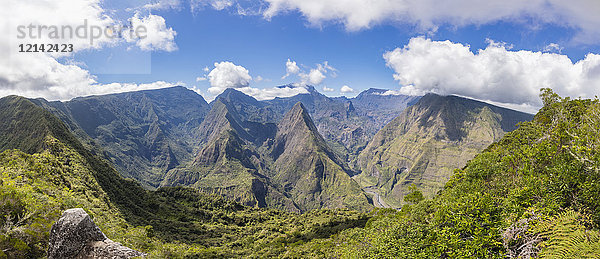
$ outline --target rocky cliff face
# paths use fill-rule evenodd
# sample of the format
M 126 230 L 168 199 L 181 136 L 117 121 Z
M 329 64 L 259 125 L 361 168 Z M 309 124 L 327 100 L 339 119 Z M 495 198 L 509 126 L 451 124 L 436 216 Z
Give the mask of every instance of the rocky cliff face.
M 518 122 L 532 119 L 532 115 L 526 114 L 455 96 L 441 96 L 429 94 L 421 98 L 418 103 L 408 108 L 376 134 L 370 143 L 359 155 L 358 162 L 362 170 L 361 176 L 355 178 L 364 186 L 372 186 L 377 188 L 388 204 L 397 207 L 403 205 L 403 198 L 408 192 L 408 185 L 415 184 L 427 196 L 431 197 L 441 188 L 452 174 L 454 169 L 463 167 L 467 162 L 493 142 L 498 140 L 507 132 L 513 130 Z
M 81 97 L 65 102 L 50 102 L 40 99 L 33 101 L 60 118 L 81 141 L 97 147 L 103 151 L 105 157 L 109 159 L 123 176 L 135 179 L 148 188 L 156 188 L 167 171 L 179 165 L 190 161 L 197 146 L 194 130 L 200 125 L 209 109 L 209 105 L 201 96 L 190 90 L 183 87 L 168 88 L 97 96 Z
M 107 238 L 95 224 L 86 212 L 80 208 L 70 209 L 65 211 L 62 216 L 51 228 L 48 252 L 48 258 L 52 259 L 73 258 L 121 258 L 144 257 L 145 254 L 134 250 L 124 246 Z
M 205 192 L 222 195 L 245 205 L 253 207 L 266 207 L 283 209 L 294 212 L 300 212 L 295 204 L 272 184 L 266 175 L 269 170 L 268 166 L 257 150 L 264 140 L 275 133 L 275 125 L 247 121 L 237 111 L 234 105 L 225 99 L 218 99 L 197 131 L 201 143 L 204 143 L 191 165 L 174 169 L 168 172 L 160 185 L 165 186 L 192 186 Z M 232 89 L 229 93 L 237 92 Z

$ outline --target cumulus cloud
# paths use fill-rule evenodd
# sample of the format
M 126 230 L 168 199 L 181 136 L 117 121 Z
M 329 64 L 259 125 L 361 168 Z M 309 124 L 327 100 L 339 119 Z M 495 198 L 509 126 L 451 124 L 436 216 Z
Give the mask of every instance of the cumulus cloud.
M 78 66 L 61 64 L 55 59 L 51 57 L 43 55 L 39 55 L 34 58 L 23 58 L 12 61 L 13 68 L 7 71 L 0 72 L 0 97 L 14 94 L 31 98 L 44 98 L 48 100 L 68 100 L 80 96 L 84 96 L 124 92 L 142 90 L 155 89 L 180 85 L 182 83 L 171 83 L 160 81 L 147 84 L 116 83 L 106 84 L 98 83 L 93 75 L 86 70 Z M 19 68 L 27 65 L 28 70 Z
M 383 56 L 388 66 L 394 70 L 394 77 L 402 86 L 400 93 L 412 95 L 418 95 L 429 92 L 441 94 L 455 94 L 483 100 L 512 105 L 516 107 L 540 107 L 541 103 L 538 97 L 540 88 L 548 87 L 553 89 L 560 95 L 567 96 L 589 98 L 600 92 L 600 55 L 594 54 L 588 54 L 584 59 L 574 63 L 565 55 L 550 53 L 526 51 L 514 51 L 507 49 L 505 45 L 492 42 L 485 48 L 473 52 L 468 45 L 446 41 L 434 41 L 420 37 L 411 39 L 405 47 L 386 52 Z
M 97 82 L 96 77 L 90 74 L 81 63 L 71 59 L 73 53 L 17 53 L 14 47 L 21 43 L 32 43 L 30 38 L 19 39 L 17 29 L 19 25 L 50 26 L 77 28 L 86 24 L 88 28 L 93 26 L 101 28 L 112 27 L 120 23 L 112 18 L 111 12 L 103 10 L 100 0 L 63 0 L 45 1 L 35 0 L 29 1 L 9 0 L 0 11 L 0 15 L 8 20 L 6 24 L 12 26 L 0 26 L 0 33 L 5 36 L 0 41 L 0 96 L 15 94 L 33 98 L 41 97 L 51 100 L 67 100 L 77 96 L 81 96 L 166 87 L 176 85 L 168 82 L 157 82 L 149 84 L 125 84 L 121 83 L 103 84 Z M 77 52 L 115 46 L 124 42 L 123 39 L 102 36 L 91 42 L 90 37 L 84 38 L 72 37 L 51 37 L 47 32 L 36 36 L 36 42 L 40 42 L 56 44 L 73 44 L 73 51 Z M 58 62 L 56 58 L 63 58 L 64 62 Z
M 127 41 L 135 41 L 137 46 L 141 49 L 147 51 L 154 51 L 158 50 L 170 52 L 177 50 L 177 46 L 174 41 L 176 33 L 172 28 L 167 28 L 166 23 L 164 18 L 160 16 L 151 14 L 145 17 L 140 17 L 139 13 L 136 13 L 133 17 L 129 19 L 132 27 L 135 28 L 142 26 L 146 29 L 145 37 L 141 32 L 139 37 L 128 38 Z
M 388 90 L 382 93 L 376 92 L 372 94 L 376 95 L 387 96 L 393 95 L 396 96 L 400 95 L 404 95 L 401 91 L 395 90 Z
M 306 78 L 309 83 L 317 85 L 322 83 L 323 81 L 326 77 L 321 70 L 315 69 L 311 69 L 311 70 L 307 76 Z
M 297 74 L 300 72 L 300 68 L 298 66 L 295 61 L 291 61 L 289 58 L 286 63 L 286 74 L 281 78 L 284 79 L 288 77 L 288 76 Z
M 257 88 L 247 87 L 236 89 L 242 92 L 253 97 L 258 100 L 269 100 L 273 99 L 277 97 L 289 97 L 294 96 L 300 94 L 305 94 L 309 91 L 304 87 L 299 86 L 299 87 L 286 86 L 284 87 L 278 87 L 259 89 Z
M 327 86 L 323 86 L 322 90 L 325 92 L 331 92 L 336 91 L 332 88 L 328 88 Z
M 286 74 L 280 79 L 284 79 L 292 75 L 297 75 L 300 79 L 300 81 L 296 83 L 299 85 L 308 85 L 306 84 L 318 85 L 322 83 L 326 79 L 328 75 L 335 77 L 337 76 L 335 68 L 328 64 L 328 61 L 324 61 L 323 63 L 316 64 L 315 68 L 308 68 L 308 72 L 303 71 L 297 64 L 295 61 L 288 59 L 286 63 Z
M 95 27 L 104 28 L 115 25 L 117 22 L 105 12 L 105 11 L 100 5 L 100 0 L 90 0 L 82 1 L 78 0 L 32 1 L 8 0 L 0 11 L 0 15 L 6 19 L 0 27 L 0 32 L 4 35 L 0 41 L 3 46 L 1 55 L 7 55 L 14 51 L 14 46 L 21 44 L 31 43 L 32 38 L 39 42 L 58 44 L 66 43 L 73 44 L 73 50 L 78 51 L 87 49 L 98 48 L 112 44 L 116 40 L 103 36 L 98 38 L 91 42 L 89 38 L 71 37 L 69 33 L 65 33 L 65 37 L 50 37 L 49 30 L 42 30 L 42 33 L 38 35 L 39 31 L 33 30 L 32 35 L 26 30 L 24 37 L 18 37 L 20 34 L 17 27 L 30 25 L 37 26 L 49 26 L 53 25 L 74 28 L 81 26 L 85 23 L 89 27 Z M 52 56 L 65 56 L 69 54 L 58 52 Z M 16 58 L 20 55 L 12 55 Z
M 349 30 L 354 31 L 369 28 L 375 25 L 387 23 L 397 23 L 414 25 L 421 30 L 431 32 L 436 31 L 439 26 L 447 25 L 454 26 L 481 25 L 493 23 L 499 21 L 507 21 L 530 26 L 530 24 L 550 24 L 572 28 L 577 33 L 574 40 L 579 42 L 592 43 L 600 39 L 600 4 L 595 0 L 573 0 L 569 1 L 559 0 L 489 0 L 485 1 L 477 0 L 373 0 L 369 1 L 359 0 L 262 0 L 260 4 L 250 3 L 246 9 L 256 9 L 251 12 L 247 10 L 243 13 L 255 13 L 261 15 L 266 19 L 270 19 L 275 16 L 291 12 L 300 12 L 313 26 L 321 26 L 328 23 L 341 23 Z M 235 7 L 239 10 L 247 1 L 221 0 L 195 0 L 205 5 L 211 5 L 216 9 L 221 10 L 228 7 Z
M 317 63 L 316 68 L 309 69 L 311 70 L 307 73 L 303 73 L 305 72 L 298 73 L 298 75 L 301 79 L 301 84 L 307 84 L 318 85 L 320 84 L 327 78 L 326 74 L 330 73 L 333 75 L 337 70 L 333 67 L 328 64 L 328 61 L 324 61 L 322 64 L 318 64 Z
M 345 93 L 349 93 L 354 92 L 354 89 L 346 85 L 345 85 L 341 87 L 340 92 Z
M 211 86 L 208 90 L 208 92 L 215 95 L 222 93 L 225 89 L 230 88 L 239 88 L 248 87 L 252 78 L 249 74 L 248 70 L 242 66 L 236 65 L 234 63 L 226 61 L 214 63 L 215 68 L 211 70 L 208 75 L 208 79 L 211 85 Z

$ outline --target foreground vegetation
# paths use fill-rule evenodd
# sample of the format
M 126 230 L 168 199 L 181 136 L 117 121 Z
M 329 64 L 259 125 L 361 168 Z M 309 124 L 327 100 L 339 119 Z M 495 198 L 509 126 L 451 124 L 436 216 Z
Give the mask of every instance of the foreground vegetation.
M 21 258 L 42 257 L 46 251 L 49 229 L 65 209 L 77 207 L 84 208 L 108 237 L 123 244 L 158 257 L 212 256 L 277 256 L 291 252 L 289 248 L 299 246 L 307 241 L 326 238 L 344 229 L 364 226 L 367 219 L 364 215 L 349 210 L 320 210 L 300 215 L 275 210 L 244 207 L 217 196 L 204 194 L 190 188 L 166 188 L 143 194 L 149 200 L 145 219 L 135 218 L 135 212 L 120 209 L 103 190 L 85 164 L 81 163 L 80 156 L 55 140 L 48 140 L 51 150 L 32 155 L 11 149 L 0 154 L 0 171 L 2 175 L 2 184 L 0 188 L 0 223 L 3 227 L 0 231 L 0 257 Z
M 406 205 L 400 212 L 381 210 L 367 223 L 366 227 L 346 230 L 335 237 L 337 243 L 341 244 L 340 253 L 348 257 L 455 258 L 494 258 L 535 256 L 555 258 L 600 258 L 600 165 L 600 104 L 598 100 L 562 99 L 548 89 L 544 89 L 541 95 L 544 105 L 532 122 L 522 123 L 519 128 L 488 148 L 455 174 L 436 197 L 430 200 L 412 199 L 413 205 Z
M 361 258 L 494 258 L 535 256 L 551 258 L 600 258 L 600 135 L 600 104 L 598 100 L 563 99 L 545 89 L 541 96 L 545 104 L 532 122 L 526 122 L 480 154 L 459 170 L 433 199 L 424 199 L 417 186 L 412 186 L 402 210 L 377 209 L 366 215 L 346 210 L 316 210 L 300 215 L 275 210 L 248 208 L 215 196 L 184 188 L 167 188 L 152 192 L 146 191 L 131 181 L 121 179 L 109 165 L 87 153 L 69 138 L 55 134 L 44 134 L 42 145 L 32 155 L 16 150 L 8 150 L 0 154 L 0 257 L 43 257 L 50 227 L 64 209 L 78 207 L 85 208 L 109 238 L 157 257 L 279 257 L 302 258 L 312 257 Z

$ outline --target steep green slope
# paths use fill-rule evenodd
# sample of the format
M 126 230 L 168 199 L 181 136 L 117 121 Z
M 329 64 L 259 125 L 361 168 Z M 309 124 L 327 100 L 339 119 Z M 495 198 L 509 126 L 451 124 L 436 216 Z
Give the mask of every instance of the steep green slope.
M 233 94 L 243 95 L 235 90 L 230 90 L 225 97 L 217 99 L 199 129 L 197 135 L 205 143 L 190 166 L 180 167 L 170 171 L 161 185 L 166 186 L 182 185 L 195 187 L 205 192 L 223 195 L 243 204 L 249 206 L 279 208 L 296 212 L 322 208 L 348 208 L 364 210 L 369 208 L 367 200 L 358 186 L 349 176 L 351 172 L 345 164 L 327 145 L 323 138 L 318 132 L 305 108 L 299 103 L 276 125 L 244 120 L 246 116 L 239 115 L 235 103 L 229 103 Z M 246 111 L 251 108 L 242 105 Z
M 45 149 L 44 140 L 47 135 L 51 135 L 66 143 L 72 143 L 76 141 L 60 121 L 49 113 L 40 111 L 40 109 L 30 101 L 22 97 L 14 96 L 9 96 L 0 99 L 0 150 L 17 148 L 30 153 L 34 153 Z
M 420 99 L 416 104 L 408 108 L 400 115 L 378 132 L 369 144 L 360 154 L 358 158 L 358 163 L 362 171 L 361 175 L 355 178 L 364 186 L 372 186 L 378 189 L 380 194 L 388 204 L 397 207 L 403 205 L 403 197 L 409 192 L 408 186 L 414 184 L 428 197 L 432 197 L 444 184 L 452 174 L 453 170 L 464 166 L 466 162 L 495 141 L 499 140 L 506 132 L 513 130 L 518 122 L 531 119 L 531 115 L 497 107 L 480 102 L 454 96 L 441 96 L 429 94 Z
M 262 160 L 261 156 L 257 152 L 253 142 L 260 143 L 265 140 L 265 135 L 271 135 L 275 133 L 274 125 L 262 124 L 258 127 L 253 127 L 257 123 L 250 123 L 241 120 L 241 116 L 237 114 L 230 103 L 219 99 L 215 103 L 203 122 L 198 129 L 198 135 L 204 144 L 193 162 L 188 166 L 176 168 L 168 172 L 160 186 L 190 186 L 208 193 L 222 195 L 247 206 L 258 207 L 266 207 L 284 209 L 289 211 L 298 212 L 298 209 L 293 202 L 272 185 L 269 178 L 265 176 L 270 169 Z
M 201 123 L 208 110 L 208 105 L 204 99 L 196 93 L 183 87 L 172 87 L 172 88 L 76 98 L 67 102 L 47 102 L 41 99 L 35 100 L 36 104 L 50 111 L 66 123 L 69 128 L 80 139 L 89 146 L 95 146 L 105 151 L 108 158 L 124 176 L 134 178 L 147 187 L 152 188 L 157 187 L 166 172 L 180 164 L 184 164 L 192 160 L 198 145 L 197 138 L 193 135 L 194 131 Z
M 295 251 L 311 254 L 315 252 L 301 246 L 310 240 L 327 238 L 331 235 L 348 228 L 365 226 L 366 216 L 347 210 L 320 210 L 300 215 L 265 209 L 251 209 L 214 195 L 207 195 L 192 189 L 180 188 L 162 188 L 155 192 L 144 193 L 142 188 L 134 186 L 131 195 L 142 196 L 146 207 L 151 213 L 138 217 L 137 211 L 131 212 L 120 206 L 109 196 L 95 179 L 94 174 L 77 153 L 55 140 L 49 140 L 47 144 L 53 150 L 29 155 L 16 150 L 7 150 L 0 154 L 0 223 L 3 227 L 0 231 L 0 258 L 43 258 L 47 249 L 50 226 L 60 217 L 63 210 L 76 207 L 84 208 L 104 233 L 113 240 L 150 254 L 150 258 L 246 257 L 250 256 L 272 257 Z
M 50 113 L 22 97 L 8 97 L 0 99 L 0 122 L 11 125 L 10 131 L 5 129 L 0 136 L 2 140 L 20 139 L 3 145 L 0 160 L 0 257 L 19 258 L 39 258 L 45 255 L 49 228 L 65 208 L 83 207 L 109 238 L 158 258 L 217 257 L 277 256 L 288 252 L 293 247 L 299 247 L 299 253 L 312 253 L 301 248 L 309 240 L 326 238 L 346 228 L 364 226 L 366 219 L 364 215 L 347 210 L 319 211 L 298 215 L 275 210 L 249 208 L 214 195 L 210 195 L 186 188 L 162 188 L 156 191 L 148 191 L 132 181 L 123 179 L 109 164 L 86 150 L 68 130 L 64 124 Z M 15 149 L 28 149 L 28 154 Z
M 272 175 L 273 182 L 283 189 L 303 211 L 320 208 L 333 208 L 344 207 L 359 210 L 367 210 L 370 206 L 366 198 L 357 183 L 350 178 L 348 169 L 344 164 L 329 148 L 322 137 L 318 132 L 303 104 L 298 102 L 285 116 L 278 125 L 278 129 L 271 148 L 271 155 L 274 161 L 274 175 Z

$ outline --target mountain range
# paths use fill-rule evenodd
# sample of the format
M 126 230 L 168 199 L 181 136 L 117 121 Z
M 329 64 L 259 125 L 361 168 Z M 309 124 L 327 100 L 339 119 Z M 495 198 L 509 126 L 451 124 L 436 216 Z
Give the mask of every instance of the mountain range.
M 89 136 L 74 118 L 86 118 L 63 107 L 63 103 L 9 96 L 0 100 L 0 258 L 39 258 L 47 255 L 49 231 L 65 209 L 82 207 L 106 236 L 153 258 L 258 257 L 328 258 L 336 257 L 491 258 L 538 256 L 542 258 L 597 258 L 600 245 L 600 225 L 598 132 L 600 104 L 598 100 L 561 98 L 545 88 L 540 95 L 545 105 L 532 120 L 530 115 L 455 96 L 426 95 L 411 103 L 374 135 L 355 157 L 341 155 L 321 133 L 308 107 L 298 101 L 280 116 L 270 102 L 258 101 L 231 89 L 208 105 L 202 119 L 193 122 L 179 121 L 170 104 L 184 110 L 187 105 L 156 96 L 178 96 L 173 91 L 197 97 L 182 87 L 115 95 L 86 97 L 89 110 L 102 111 L 101 118 L 109 118 L 94 130 L 129 129 Z M 169 166 L 158 184 L 152 186 L 127 176 L 113 161 L 115 153 L 101 145 L 119 146 L 119 142 L 99 142 L 117 134 L 122 142 L 135 135 L 152 136 L 135 131 L 137 125 L 150 133 L 154 123 L 165 137 L 161 140 L 177 159 L 177 145 L 186 145 L 194 151 Z M 99 106 L 89 105 L 94 98 L 108 98 L 123 107 L 139 107 L 135 100 L 117 101 L 123 96 L 159 98 L 136 112 L 112 109 L 116 115 L 135 114 L 148 120 L 113 118 Z M 345 105 L 350 101 L 357 117 L 366 120 L 364 109 L 347 98 L 328 98 Z M 119 154 L 136 161 L 140 152 L 123 151 Z M 166 159 L 162 149 L 158 149 L 156 158 Z M 167 121 L 153 120 L 150 111 Z M 189 137 L 185 143 L 179 133 Z M 372 206 L 398 209 L 381 209 Z
M 454 96 L 441 96 L 433 94 L 426 94 L 415 104 L 406 109 L 376 134 L 367 146 L 360 154 L 357 161 L 363 172 L 355 178 L 361 185 L 377 189 L 386 204 L 399 207 L 405 203 L 403 199 L 409 192 L 409 186 L 414 184 L 426 197 L 433 197 L 453 174 L 454 169 L 464 167 L 468 161 L 491 144 L 499 140 L 507 133 L 516 129 L 519 122 L 532 120 L 532 115 L 494 106 L 481 102 Z
M 30 100 L 58 117 L 87 149 L 111 162 L 122 176 L 136 180 L 148 189 L 170 186 L 190 186 L 208 193 L 218 194 L 248 206 L 277 208 L 295 212 L 303 212 L 320 208 L 348 208 L 367 211 L 374 205 L 382 206 L 372 199 L 383 201 L 387 206 L 400 207 L 410 185 L 414 184 L 428 197 L 439 191 L 454 169 L 461 167 L 476 154 L 514 128 L 517 122 L 531 120 L 530 115 L 459 97 L 429 94 L 424 97 L 397 95 L 381 89 L 369 89 L 352 98 L 326 96 L 306 85 L 307 93 L 290 97 L 261 101 L 234 89 L 227 89 L 209 104 L 196 92 L 180 87 L 78 98 L 65 102 L 50 102 L 40 99 Z

